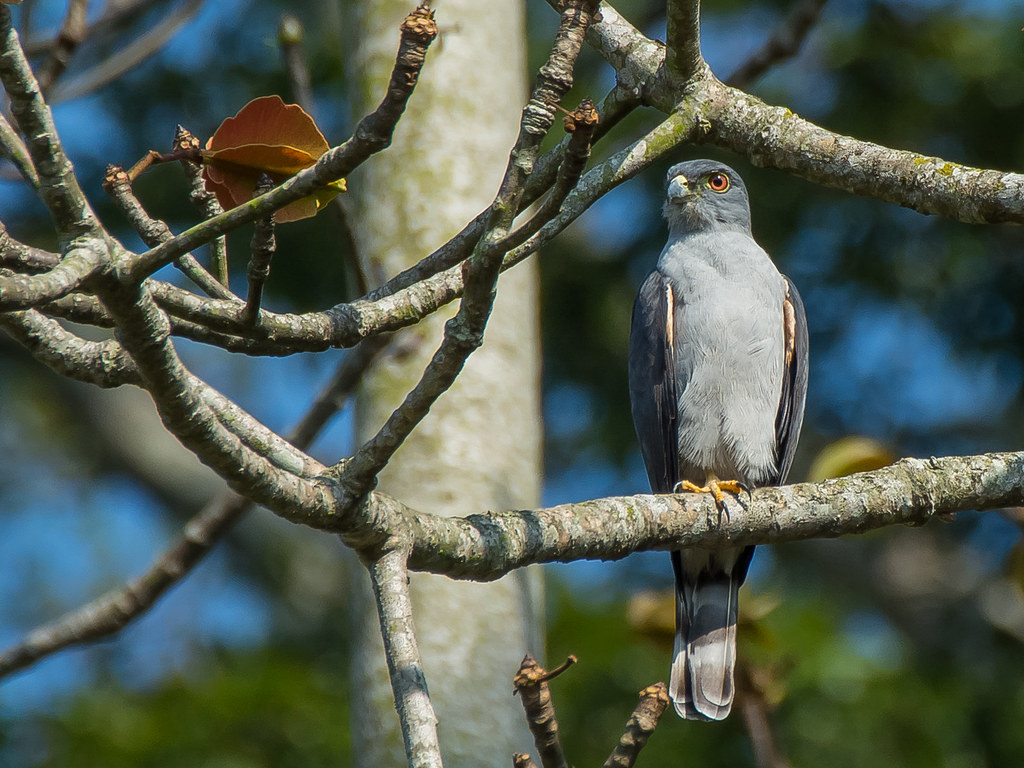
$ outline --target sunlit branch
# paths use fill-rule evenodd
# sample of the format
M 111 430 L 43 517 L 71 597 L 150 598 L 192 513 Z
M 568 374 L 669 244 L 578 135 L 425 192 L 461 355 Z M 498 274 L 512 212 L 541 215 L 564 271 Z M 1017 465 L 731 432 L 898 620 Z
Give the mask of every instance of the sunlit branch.
M 427 687 L 415 633 L 409 589 L 408 571 L 405 562 L 406 551 L 397 548 L 385 551 L 368 566 L 383 639 L 389 674 L 407 757 L 410 768 L 441 768 L 442 763 L 437 731 L 437 720 Z
M 122 270 L 120 279 L 127 284 L 136 283 L 182 254 L 259 217 L 266 216 L 290 203 L 305 197 L 350 173 L 369 158 L 389 145 L 395 128 L 415 87 L 429 46 L 437 34 L 431 11 L 423 4 L 402 22 L 399 49 L 386 94 L 375 111 L 361 120 L 350 139 L 322 155 L 317 162 L 268 193 L 189 229 L 173 239 L 139 256 Z
M 61 238 L 62 250 L 75 238 L 82 237 L 99 238 L 102 231 L 75 178 L 72 166 L 62 147 L 49 109 L 42 96 L 39 85 L 21 48 L 17 33 L 14 28 L 10 8 L 0 3 L 0 79 L 10 99 L 11 110 L 26 141 L 26 146 L 39 179 L 38 194 L 50 212 Z
M 452 385 L 470 354 L 480 346 L 495 296 L 494 287 L 500 273 L 505 252 L 502 242 L 510 230 L 543 139 L 549 131 L 555 119 L 554 105 L 558 104 L 572 86 L 574 65 L 596 6 L 596 0 L 566 0 L 553 45 L 545 63 L 541 66 L 530 98 L 522 114 L 519 136 L 511 152 L 505 174 L 487 218 L 484 234 L 462 271 L 464 281 L 462 302 L 456 315 L 446 323 L 443 341 L 428 364 L 420 380 L 382 427 L 340 470 L 340 482 L 354 498 L 359 498 L 371 488 L 377 475 L 406 438 L 425 416 L 436 399 Z
M 220 494 L 187 522 L 180 537 L 158 557 L 145 572 L 119 589 L 114 590 L 31 631 L 19 642 L 0 653 L 0 677 L 24 668 L 67 647 L 93 641 L 116 633 L 144 614 L 173 586 L 185 578 L 254 504 L 251 500 L 229 492 Z M 101 366 L 86 359 L 65 373 L 66 355 L 76 350 L 66 337 L 54 337 L 50 320 L 40 318 L 36 312 L 0 314 L 0 325 L 42 361 L 74 378 L 103 386 L 136 382 L 127 380 L 135 376 L 134 366 L 115 342 L 82 342 L 89 354 L 98 353 L 101 364 L 117 366 L 115 383 L 81 377 L 87 373 L 97 374 Z M 291 432 L 288 440 L 299 449 L 307 449 L 329 420 L 339 411 L 355 389 L 369 366 L 387 343 L 382 337 L 362 343 L 344 357 L 331 380 L 309 408 L 305 416 Z M 34 316 L 25 322 L 14 322 L 18 314 Z

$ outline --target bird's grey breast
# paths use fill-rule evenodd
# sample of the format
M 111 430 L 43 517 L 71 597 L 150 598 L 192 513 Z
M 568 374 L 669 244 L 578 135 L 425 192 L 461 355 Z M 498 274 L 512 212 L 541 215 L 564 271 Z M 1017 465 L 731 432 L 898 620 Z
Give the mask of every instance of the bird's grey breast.
M 673 340 L 679 416 L 678 425 L 681 478 L 703 484 L 706 472 L 756 485 L 766 479 L 777 463 L 775 419 L 781 397 L 784 362 L 784 280 L 766 253 L 747 232 L 733 230 L 684 234 L 670 239 L 659 260 L 658 268 L 668 279 L 673 291 Z

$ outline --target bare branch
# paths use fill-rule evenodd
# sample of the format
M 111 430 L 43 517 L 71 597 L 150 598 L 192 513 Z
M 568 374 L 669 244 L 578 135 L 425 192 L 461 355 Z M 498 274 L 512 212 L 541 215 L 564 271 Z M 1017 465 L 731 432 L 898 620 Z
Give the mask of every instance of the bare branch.
M 247 269 L 248 285 L 249 290 L 246 303 L 241 315 L 241 321 L 248 325 L 255 325 L 259 319 L 264 285 L 270 273 L 271 263 L 276 250 L 276 241 L 274 220 L 272 215 L 257 218 L 254 222 L 250 247 L 251 253 Z M 254 192 L 256 194 L 263 194 L 272 188 L 273 180 L 265 174 L 258 179 Z
M 48 92 L 59 77 L 64 73 L 72 56 L 87 34 L 87 20 L 86 15 L 88 0 L 69 0 L 63 23 L 51 47 L 48 60 L 41 69 L 37 79 L 44 94 Z
M 425 416 L 436 399 L 452 385 L 469 356 L 482 343 L 483 333 L 494 301 L 494 289 L 505 253 L 502 242 L 509 232 L 525 189 L 525 181 L 533 167 L 542 141 L 554 122 L 554 107 L 572 86 L 575 60 L 583 43 L 586 30 L 596 9 L 596 0 L 566 0 L 559 29 L 547 60 L 541 67 L 530 99 L 523 111 L 519 136 L 511 152 L 505 175 L 489 213 L 484 233 L 472 257 L 463 268 L 464 291 L 458 314 L 446 323 L 444 338 L 417 384 L 374 437 L 365 443 L 341 471 L 341 483 L 354 498 L 362 497 L 372 486 L 377 475 L 406 438 Z
M 133 362 L 115 340 L 89 341 L 76 336 L 65 329 L 55 320 L 34 310 L 0 313 L 0 326 L 14 339 L 28 350 L 33 357 L 61 375 L 105 388 L 117 387 L 126 384 L 141 385 L 141 380 Z
M 313 479 L 318 467 L 317 462 L 287 444 L 235 405 L 192 375 L 184 368 L 169 338 L 169 324 L 145 286 L 105 291 L 102 297 L 118 327 L 118 338 L 135 361 L 165 425 L 181 442 L 243 495 L 279 511 L 289 509 L 300 517 L 330 516 L 334 506 L 327 488 Z M 211 401 L 222 404 L 231 417 L 232 427 L 228 429 L 211 407 Z
M 77 289 L 88 279 L 99 272 L 107 264 L 107 250 L 104 243 L 91 240 L 79 240 L 79 247 L 72 248 L 53 268 L 46 272 L 32 275 L 14 274 L 0 276 L 0 311 L 24 309 L 39 306 L 66 296 Z
M 103 186 L 147 246 L 153 247 L 174 237 L 165 221 L 151 218 L 134 193 L 129 175 L 119 165 L 107 165 Z M 209 295 L 238 300 L 228 291 L 190 254 L 185 254 L 175 260 L 175 264 L 184 274 Z
M 43 99 L 37 82 L 21 48 L 17 33 L 14 29 L 10 9 L 5 5 L 0 5 L 0 78 L 11 101 L 12 112 L 22 133 L 27 139 L 26 146 L 39 178 L 39 195 L 51 213 L 61 239 L 62 250 L 75 237 L 101 237 L 102 231 L 74 175 L 73 168 L 62 147 L 48 107 Z
M 93 67 L 73 77 L 63 80 L 51 90 L 50 98 L 54 103 L 71 100 L 96 90 L 117 79 L 159 51 L 202 7 L 204 0 L 187 0 L 175 8 L 144 34 L 134 39 L 126 45 L 118 45 L 113 54 L 104 58 Z
M 840 536 L 897 524 L 920 525 L 936 517 L 969 510 L 985 510 L 1024 505 L 1024 456 L 1023 452 L 931 459 L 906 459 L 886 468 L 819 483 L 756 489 L 745 509 L 732 504 L 729 516 L 720 516 L 707 495 L 689 494 L 615 497 L 534 510 L 475 515 L 464 518 L 441 517 L 413 511 L 378 493 L 373 493 L 359 514 L 369 523 L 384 515 L 407 517 L 414 543 L 409 568 L 477 580 L 490 580 L 527 564 L 592 559 L 619 559 L 635 551 L 696 546 L 710 548 Z M 352 524 L 351 530 L 363 529 L 363 522 Z
M 770 106 L 751 96 L 710 79 L 696 83 L 685 102 L 703 116 L 707 132 L 705 140 L 747 156 L 755 165 L 769 166 L 788 171 L 813 182 L 907 207 L 918 211 L 970 223 L 1024 222 L 1024 175 L 974 168 L 938 158 L 890 148 L 830 132 L 781 107 Z
M 629 719 L 625 730 L 617 746 L 604 764 L 604 768 L 632 768 L 641 750 L 646 744 L 670 701 L 666 684 L 660 682 L 646 688 L 640 692 L 640 701 Z
M 9 159 L 26 182 L 34 189 L 38 188 L 39 180 L 26 146 L 6 118 L 0 113 L 0 148 L 4 157 Z
M 350 139 L 322 155 L 314 166 L 301 172 L 266 194 L 187 230 L 172 240 L 139 256 L 120 277 L 125 283 L 136 283 L 178 256 L 244 224 L 302 198 L 347 175 L 371 156 L 389 146 L 396 125 L 415 86 L 429 46 L 437 33 L 430 10 L 423 4 L 403 21 L 399 49 L 387 93 L 378 108 L 360 121 Z
M 810 181 L 955 220 L 973 223 L 1024 222 L 1024 175 L 974 168 L 942 159 L 884 147 L 831 132 L 795 115 L 790 109 L 771 106 L 741 91 L 730 88 L 703 72 L 687 83 L 670 83 L 660 76 L 661 63 L 656 46 L 605 3 L 601 3 L 602 22 L 593 26 L 594 43 L 623 80 L 643 84 L 642 101 L 667 113 L 682 111 L 702 126 L 702 134 L 693 137 L 732 150 L 747 157 L 753 164 L 786 170 Z
M 800 49 L 806 37 L 817 21 L 827 0 L 804 0 L 792 8 L 786 18 L 774 31 L 764 46 L 747 59 L 726 81 L 728 85 L 741 89 L 746 89 L 770 68 L 795 55 Z
M 763 691 L 752 678 L 750 664 L 738 664 L 737 669 L 738 677 L 737 684 L 739 709 L 746 729 L 751 741 L 757 768 L 789 768 L 789 763 L 777 748 L 768 715 L 768 708 Z
M 183 535 L 158 557 L 147 571 L 120 589 L 113 591 L 30 632 L 23 640 L 0 653 L 0 678 L 67 647 L 93 641 L 115 633 L 149 610 L 172 586 L 185 578 L 253 505 L 252 501 L 229 492 L 214 499 L 185 525 Z M 363 343 L 346 355 L 329 383 L 288 438 L 298 448 L 306 450 L 332 416 L 337 413 L 354 390 L 372 361 L 385 345 L 385 338 L 376 338 Z M 37 324 L 38 313 L 31 312 L 20 314 L 35 316 L 20 323 L 12 322 L 18 315 L 13 313 L 0 314 L 0 324 L 39 358 L 37 346 L 46 346 L 45 354 L 68 352 L 67 338 L 58 338 L 59 347 L 55 350 L 51 342 L 36 343 L 36 337 L 45 336 L 52 320 L 44 319 L 41 325 Z M 116 353 L 99 355 L 102 362 L 126 357 L 115 342 L 81 342 L 98 348 L 118 347 Z M 98 366 L 89 361 L 83 361 L 69 372 L 75 379 L 90 370 L 95 372 Z M 128 378 L 128 374 L 118 370 L 118 378 Z M 91 381 L 102 386 L 107 385 L 100 381 Z
M 442 764 L 440 748 L 437 735 L 437 720 L 429 695 L 416 640 L 408 582 L 408 572 L 405 561 L 407 550 L 390 549 L 369 565 L 369 571 L 380 622 L 389 673 L 401 727 L 409 768 L 440 768 Z
M 189 199 L 201 212 L 206 220 L 221 214 L 223 210 L 214 193 L 206 189 L 201 166 L 188 160 L 184 160 L 180 163 L 189 185 Z M 208 295 L 218 298 L 234 298 L 229 289 L 229 273 L 226 238 L 222 235 L 210 240 L 210 264 L 220 288 L 216 290 L 207 290 Z M 200 149 L 200 141 L 185 128 L 178 124 L 173 145 L 173 150 L 182 152 Z
M 0 221 L 0 265 L 18 272 L 39 273 L 54 268 L 60 261 L 60 254 L 29 246 L 11 237 L 5 225 Z
M 513 680 L 516 691 L 519 695 L 526 715 L 527 723 L 533 736 L 543 768 L 566 768 L 567 764 L 558 733 L 559 729 L 548 682 L 553 677 L 577 661 L 574 656 L 554 673 L 547 672 L 530 654 L 526 654 Z
M 701 70 L 706 68 L 701 52 L 700 41 L 700 0 L 668 0 L 666 7 L 667 21 L 667 52 L 666 65 L 671 75 L 685 82 L 696 76 Z
M 282 52 L 292 95 L 296 103 L 310 115 L 314 115 L 314 104 L 310 73 L 302 48 L 304 29 L 298 17 L 290 13 L 286 13 L 281 18 L 278 30 L 278 42 Z
M 247 499 L 232 495 L 228 498 L 216 500 L 186 525 L 184 536 L 160 556 L 146 572 L 122 588 L 111 592 L 30 632 L 22 641 L 0 653 L 0 678 L 67 647 L 96 640 L 116 633 L 147 610 L 198 563 L 251 504 Z

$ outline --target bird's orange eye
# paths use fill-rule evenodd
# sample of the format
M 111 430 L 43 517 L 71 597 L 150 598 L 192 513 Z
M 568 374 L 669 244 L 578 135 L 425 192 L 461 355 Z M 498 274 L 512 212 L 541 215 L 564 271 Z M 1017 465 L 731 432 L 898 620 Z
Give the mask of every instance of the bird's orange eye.
M 721 193 L 727 191 L 729 188 L 730 184 L 728 176 L 722 173 L 713 173 L 708 179 L 708 185 L 713 191 Z

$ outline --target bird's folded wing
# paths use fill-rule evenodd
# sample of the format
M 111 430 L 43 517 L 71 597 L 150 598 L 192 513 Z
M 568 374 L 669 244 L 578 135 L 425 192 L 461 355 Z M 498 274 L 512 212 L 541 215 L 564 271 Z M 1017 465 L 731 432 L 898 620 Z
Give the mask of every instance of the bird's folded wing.
M 630 398 L 634 422 L 652 491 L 663 493 L 672 492 L 679 480 L 677 389 L 673 349 L 674 337 L 674 297 L 669 281 L 656 269 L 643 283 L 634 305 L 630 336 L 628 368 Z
M 783 484 L 791 467 L 796 450 L 803 418 L 808 382 L 808 330 L 803 302 L 796 288 L 788 277 L 784 277 L 787 291 L 783 311 L 785 351 L 783 382 L 781 396 L 776 418 L 777 474 L 770 480 L 770 484 Z

